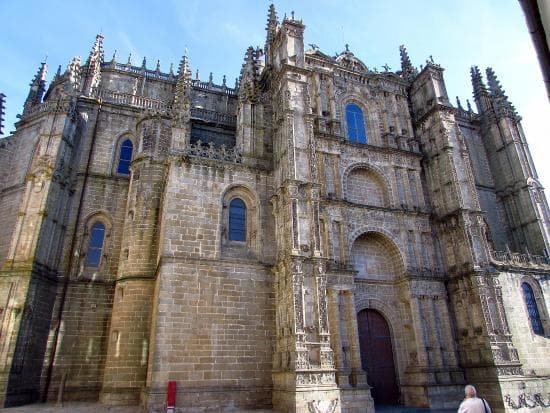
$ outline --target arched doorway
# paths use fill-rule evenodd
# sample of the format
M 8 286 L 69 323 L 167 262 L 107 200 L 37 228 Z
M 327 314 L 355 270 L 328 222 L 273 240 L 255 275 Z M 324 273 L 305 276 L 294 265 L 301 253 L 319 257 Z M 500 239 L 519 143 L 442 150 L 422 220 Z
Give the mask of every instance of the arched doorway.
M 399 398 L 399 391 L 397 386 L 390 331 L 388 324 L 384 318 L 378 311 L 370 309 L 364 309 L 357 314 L 362 367 L 367 373 L 367 379 L 368 383 L 372 388 L 372 394 L 375 404 L 380 405 L 394 405 L 398 404 Z

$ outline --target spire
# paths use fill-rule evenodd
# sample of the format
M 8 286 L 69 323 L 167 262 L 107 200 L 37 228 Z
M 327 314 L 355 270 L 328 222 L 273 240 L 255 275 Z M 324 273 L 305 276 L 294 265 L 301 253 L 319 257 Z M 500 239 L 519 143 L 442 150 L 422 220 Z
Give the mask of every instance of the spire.
M 67 87 L 66 91 L 70 94 L 78 93 L 80 91 L 81 81 L 81 61 L 79 56 L 75 56 L 68 65 L 66 73 L 68 74 L 69 81 L 66 86 Z
M 273 3 L 271 3 L 269 8 L 268 15 L 266 30 L 267 32 L 267 42 L 269 43 L 274 38 L 278 24 L 277 14 Z
M 492 68 L 488 67 L 486 70 L 487 80 L 493 104 L 493 107 L 497 116 L 509 117 L 516 120 L 520 120 L 515 108 L 511 103 L 505 93 Z
M 95 62 L 99 61 L 101 64 L 104 60 L 103 41 L 104 37 L 100 34 L 99 33 L 96 37 L 95 41 L 86 63 L 88 66 L 91 62 Z
M 474 96 L 475 100 L 482 94 L 487 92 L 486 86 L 485 85 L 480 71 L 478 67 L 476 66 L 472 66 L 471 69 L 471 78 Z
M 241 70 L 239 82 L 239 95 L 241 99 L 252 101 L 256 100 L 259 83 L 258 50 L 255 50 L 251 45 L 246 51 L 243 65 Z
M 26 100 L 24 104 L 23 115 L 24 115 L 32 108 L 42 103 L 42 99 L 44 95 L 45 91 L 45 79 L 47 70 L 47 66 L 45 62 L 42 62 L 40 67 L 37 73 L 33 79 L 30 85 L 30 90 Z
M 55 80 L 59 79 L 61 76 L 61 67 L 63 66 L 59 65 L 58 66 L 54 79 Z
M 86 66 L 83 78 L 83 88 L 82 93 L 88 96 L 92 95 L 99 86 L 101 78 L 101 65 L 104 61 L 103 40 L 103 36 L 99 33 L 96 37 L 94 44 L 86 62 Z
M 471 77 L 473 92 L 474 99 L 478 108 L 478 113 L 481 114 L 490 109 L 491 105 L 489 94 L 485 85 L 480 71 L 477 66 L 471 66 Z
M 266 66 L 271 64 L 272 55 L 271 46 L 277 32 L 277 28 L 279 23 L 277 18 L 277 14 L 273 3 L 271 3 L 268 11 L 268 15 L 266 29 L 267 34 L 266 37 L 265 51 L 266 59 Z
M 408 81 L 412 81 L 418 74 L 418 71 L 412 64 L 407 51 L 404 45 L 401 45 L 399 49 L 400 50 L 401 64 L 401 74 L 404 79 Z
M 186 51 L 181 60 L 178 71 L 173 102 L 173 110 L 175 119 L 184 124 L 190 116 L 190 93 L 192 81 L 191 76 L 192 76 Z

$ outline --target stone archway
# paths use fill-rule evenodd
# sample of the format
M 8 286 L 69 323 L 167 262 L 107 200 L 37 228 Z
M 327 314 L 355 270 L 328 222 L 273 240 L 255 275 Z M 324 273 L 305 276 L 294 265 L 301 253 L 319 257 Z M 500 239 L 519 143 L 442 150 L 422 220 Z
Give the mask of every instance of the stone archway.
M 375 310 L 371 309 L 364 309 L 359 312 L 357 316 L 362 369 L 363 368 L 367 373 L 367 380 L 372 389 L 371 390 L 372 396 L 376 405 L 396 405 L 399 401 L 399 390 L 397 384 L 395 365 L 393 354 L 393 348 L 389 326 L 382 314 Z

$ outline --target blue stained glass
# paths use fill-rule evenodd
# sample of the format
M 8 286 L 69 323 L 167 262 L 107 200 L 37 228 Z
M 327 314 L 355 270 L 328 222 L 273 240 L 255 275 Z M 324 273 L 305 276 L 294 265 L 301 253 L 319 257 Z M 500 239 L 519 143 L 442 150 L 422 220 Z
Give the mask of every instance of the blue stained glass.
M 117 171 L 117 173 L 124 174 L 129 174 L 129 168 L 132 158 L 133 149 L 133 145 L 131 140 L 127 139 L 122 144 L 120 148 L 119 161 Z
M 346 115 L 348 138 L 351 142 L 366 144 L 367 142 L 367 138 L 363 113 L 361 109 L 358 105 L 354 104 L 348 104 L 346 107 Z
M 240 241 L 246 241 L 246 206 L 244 202 L 239 198 L 235 198 L 230 202 L 229 211 L 229 240 Z
M 105 227 L 103 223 L 97 222 L 92 226 L 89 242 L 88 249 L 86 257 L 86 265 L 92 267 L 99 267 L 101 259 L 105 233 Z
M 523 293 L 528 313 L 529 321 L 530 321 L 533 332 L 538 335 L 544 335 L 544 331 L 540 317 L 532 287 L 528 283 L 524 282 L 522 286 Z

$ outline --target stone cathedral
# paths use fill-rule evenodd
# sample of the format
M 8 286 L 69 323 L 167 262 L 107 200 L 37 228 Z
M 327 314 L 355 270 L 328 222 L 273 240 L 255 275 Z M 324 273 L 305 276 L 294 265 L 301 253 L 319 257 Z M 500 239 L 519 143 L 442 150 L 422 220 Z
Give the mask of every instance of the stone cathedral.
M 145 406 L 148 412 L 164 412 L 168 382 L 176 382 L 176 412 L 270 409 L 277 412 L 318 413 L 372 412 L 384 405 L 457 409 L 466 383 L 473 383 L 498 413 L 550 406 L 550 258 L 549 209 L 517 114 L 492 70 L 471 69 L 476 110 L 449 102 L 441 67 L 430 59 L 419 71 L 401 46 L 401 71 L 371 70 L 348 49 L 335 57 L 304 48 L 304 24 L 293 16 L 279 20 L 272 4 L 268 12 L 265 47 L 246 50 L 240 77 L 234 88 L 192 75 L 188 55 L 182 57 L 177 73 L 156 70 L 104 58 L 102 36 L 98 35 L 85 62 L 76 57 L 46 85 L 46 67 L 43 63 L 33 81 L 14 134 L 0 141 L 0 401 L 4 407 L 62 399 Z

